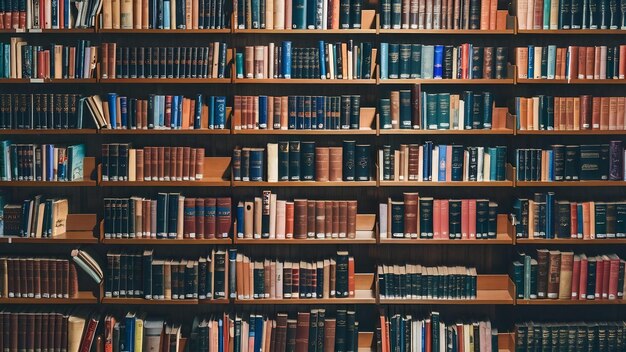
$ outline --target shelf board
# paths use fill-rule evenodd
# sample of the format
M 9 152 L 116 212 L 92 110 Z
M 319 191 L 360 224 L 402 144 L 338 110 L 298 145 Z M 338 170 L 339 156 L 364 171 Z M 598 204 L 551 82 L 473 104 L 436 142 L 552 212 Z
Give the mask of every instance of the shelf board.
M 430 84 L 453 85 L 459 84 L 468 85 L 477 85 L 481 84 L 496 85 L 513 85 L 516 81 L 512 78 L 508 78 L 506 79 L 379 79 L 377 84 Z
M 232 184 L 230 181 L 220 180 L 222 181 L 206 179 L 205 180 L 195 181 L 100 181 L 99 184 L 102 187 L 116 187 L 120 186 L 135 187 L 163 187 L 167 186 L 172 187 L 228 187 Z
M 98 131 L 95 129 L 0 129 L 0 135 L 95 135 Z
M 379 186 L 382 187 L 513 187 L 513 181 L 508 180 L 504 181 L 483 181 L 479 182 L 473 181 L 453 181 L 449 182 L 417 181 L 379 181 Z
M 318 239 L 251 239 L 235 238 L 234 243 L 236 245 L 310 245 L 314 245 L 347 244 L 345 245 L 354 244 L 376 244 L 376 238 L 362 239 L 357 238 L 355 239 L 340 238 Z
M 98 83 L 109 84 L 156 84 L 154 83 L 163 84 L 227 84 L 231 83 L 231 78 L 117 78 L 115 79 L 100 79 Z
M 377 131 L 374 129 L 352 129 L 330 130 L 300 130 L 292 129 L 288 130 L 276 129 L 243 129 L 239 130 L 235 129 L 232 134 L 251 135 L 376 135 Z
M 227 29 L 98 29 L 98 33 L 111 34 L 156 34 L 160 35 L 167 34 L 178 34 L 176 35 L 185 34 L 226 34 L 231 33 L 231 29 L 225 28 Z
M 17 79 L 10 78 L 6 79 L 0 79 L 0 84 L 90 84 L 97 83 L 98 80 L 94 78 L 86 79 L 40 79 L 36 78 L 28 79 Z
M 11 32 L 14 33 L 44 33 L 48 34 L 52 33 L 59 34 L 83 34 L 94 33 L 96 32 L 95 28 L 63 28 L 61 29 L 28 29 L 27 32 Z
M 626 84 L 626 79 L 562 79 L 523 79 L 519 78 L 515 81 L 519 84 L 558 84 L 597 85 L 617 85 Z
M 145 238 L 134 238 L 112 239 L 106 239 L 102 238 L 101 243 L 115 245 L 228 245 L 232 244 L 232 240 L 229 238 L 225 239 L 221 238 L 213 239 L 167 239 Z
M 517 187 L 622 187 L 626 186 L 626 181 L 604 181 L 598 180 L 600 181 L 517 181 L 516 184 Z
M 343 84 L 350 85 L 377 85 L 376 79 L 353 79 L 351 80 L 345 79 L 286 79 L 282 78 L 278 79 L 260 79 L 240 78 L 236 78 L 232 81 L 236 84 L 328 84 L 339 85 Z
M 616 239 L 618 238 L 604 239 L 578 239 L 568 238 L 546 239 L 540 238 L 536 239 L 524 238 L 516 238 L 516 244 L 545 245 L 609 245 L 621 245 L 626 244 L 626 238 Z
M 85 181 L 0 181 L 0 187 L 62 187 L 92 187 L 97 185 L 96 181 L 90 180 Z
M 379 29 L 379 34 L 410 34 L 417 35 L 424 34 L 435 35 L 439 34 L 444 35 L 496 35 L 513 34 L 515 33 L 514 29 L 495 30 L 491 30 L 451 29 L 383 29 Z
M 603 135 L 626 135 L 626 130 L 597 130 L 592 130 L 517 130 L 515 134 L 522 135 L 582 135 L 586 136 Z
M 390 238 L 380 239 L 380 244 L 397 244 L 408 245 L 412 244 L 419 245 L 513 245 L 513 239 L 506 233 L 498 233 L 496 239 L 453 239 L 455 240 L 447 239 L 414 239 Z
M 408 304 L 423 305 L 514 305 L 515 301 L 514 297 L 515 291 L 513 283 L 508 275 L 478 275 L 477 280 L 477 292 L 476 299 L 383 299 L 379 299 L 379 304 L 390 305 L 404 305 Z
M 626 300 L 622 299 L 608 300 L 609 299 L 586 300 L 562 299 L 517 299 L 516 302 L 517 305 L 619 305 L 626 304 Z
M 139 298 L 118 298 L 104 297 L 101 301 L 102 304 L 119 305 L 197 305 L 200 301 L 197 299 L 170 300 L 159 300 Z
M 45 238 L 17 237 L 13 236 L 9 237 L 0 237 L 0 243 L 5 243 L 12 244 L 10 243 L 29 244 L 97 244 L 98 240 L 91 231 L 71 231 L 61 235 L 53 237 Z
M 526 29 L 518 29 L 516 34 L 530 34 L 553 35 L 604 35 L 608 34 L 615 35 L 625 35 L 626 31 L 618 29 L 566 29 L 554 30 L 534 29 L 530 30 Z
M 29 305 L 48 304 L 94 304 L 98 303 L 98 299 L 94 295 L 92 292 L 83 291 L 79 291 L 76 298 L 37 298 L 0 298 L 0 304 L 25 304 Z
M 419 129 L 380 129 L 379 132 L 380 135 L 513 135 L 515 130 L 509 129 L 483 129 L 461 130 L 441 130 Z
M 239 29 L 235 28 L 233 31 L 234 34 L 251 34 L 268 35 L 272 34 L 283 35 L 292 35 L 333 34 L 347 34 L 351 35 L 366 34 L 376 34 L 376 29 Z
M 354 298 L 325 298 L 319 299 L 315 298 L 306 298 L 270 299 L 272 298 L 264 299 L 237 299 L 233 302 L 238 305 L 336 305 L 334 304 L 340 305 L 347 304 L 345 305 L 356 304 L 376 304 L 376 300 L 374 297 L 367 297 L 368 293 L 371 296 L 371 291 L 362 292 L 365 293 L 360 297 L 360 291 L 356 290 Z
M 233 187 L 376 187 L 376 181 L 330 181 L 326 182 L 306 181 L 281 181 L 277 182 L 257 181 L 233 181 Z
M 230 129 L 103 129 L 99 130 L 99 134 L 116 135 L 226 135 L 231 133 Z

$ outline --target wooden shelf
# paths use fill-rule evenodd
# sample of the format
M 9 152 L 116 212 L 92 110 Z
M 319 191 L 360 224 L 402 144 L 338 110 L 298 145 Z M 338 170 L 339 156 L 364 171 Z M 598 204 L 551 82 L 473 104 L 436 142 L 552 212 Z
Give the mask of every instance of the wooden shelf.
M 498 336 L 498 351 L 501 352 L 514 352 L 515 350 L 515 333 L 511 332 L 513 333 L 499 333 Z
M 32 129 L 0 129 L 0 135 L 94 135 L 98 133 L 98 130 L 94 129 Z
M 232 240 L 230 238 L 226 239 L 219 238 L 213 239 L 167 239 L 145 238 L 139 238 L 107 239 L 103 238 L 100 243 L 115 245 L 228 245 L 232 244 Z
M 234 129 L 231 134 L 248 135 L 376 135 L 377 131 L 371 128 L 369 129 L 351 129 L 329 130 L 303 130 L 291 129 L 287 130 L 277 129 L 242 129 L 240 130 Z
M 584 136 L 605 135 L 626 135 L 626 130 L 599 130 L 593 129 L 595 130 L 517 130 L 515 134 L 522 135 L 580 135 Z
M 354 79 L 350 80 L 346 79 L 298 79 L 294 78 L 290 79 L 279 78 L 273 79 L 263 79 L 241 78 L 236 78 L 232 81 L 236 84 L 324 84 L 343 85 L 341 84 L 350 85 L 377 85 L 376 79 Z
M 98 244 L 98 238 L 94 236 L 94 229 L 96 225 L 97 218 L 97 214 L 68 214 L 66 228 L 66 233 L 53 237 L 43 238 L 21 237 L 16 236 L 4 237 L 0 236 L 0 244 L 5 243 L 10 244 L 14 243 L 19 244 Z
M 621 245 L 626 244 L 626 238 L 616 239 L 618 238 L 612 239 L 579 239 L 565 238 L 547 239 L 539 238 L 535 239 L 527 238 L 516 238 L 516 244 L 541 245 Z
M 257 181 L 232 181 L 233 187 L 376 187 L 376 181 L 330 181 L 326 182 L 306 181 L 281 181 L 277 182 Z
M 236 245 L 339 245 L 362 244 L 376 244 L 376 239 L 372 238 L 368 239 L 360 239 L 356 238 L 354 239 L 340 238 L 310 239 L 253 239 L 235 238 L 234 243 Z
M 233 31 L 234 34 L 247 34 L 270 35 L 318 35 L 333 34 L 359 35 L 364 34 L 375 35 L 377 31 L 371 28 L 369 29 L 239 29 L 235 28 Z
M 515 83 L 522 84 L 558 84 L 597 85 L 617 85 L 626 84 L 626 79 L 562 79 L 524 79 L 518 78 Z
M 514 229 L 506 214 L 498 214 L 497 223 L 497 233 L 495 239 L 428 239 L 392 238 L 380 238 L 379 242 L 380 244 L 423 245 L 514 245 Z
M 225 28 L 227 29 L 98 29 L 98 33 L 109 34 L 153 34 L 157 35 L 170 34 L 175 34 L 179 35 L 184 34 L 227 34 L 231 33 L 231 29 Z
M 604 181 L 599 180 L 599 181 L 516 181 L 516 187 L 622 187 L 626 186 L 626 181 Z
M 382 187 L 513 187 L 513 181 L 508 180 L 504 181 L 483 181 L 479 182 L 475 181 L 455 181 L 447 182 L 419 181 L 379 181 L 379 186 Z
M 37 78 L 25 79 L 17 79 L 10 78 L 6 79 L 0 79 L 0 84 L 90 84 L 97 83 L 97 79 L 93 78 L 87 79 L 41 79 Z
M 91 187 L 96 186 L 96 181 L 89 180 L 87 181 L 25 181 L 0 181 L 0 187 Z
M 118 298 L 104 297 L 101 301 L 102 304 L 117 305 L 197 305 L 200 301 L 197 299 L 170 300 L 143 299 L 145 298 Z
M 4 298 L 0 298 L 0 304 L 23 304 L 28 305 L 51 304 L 69 304 L 73 305 L 80 304 L 97 304 L 98 300 L 92 292 L 82 291 L 77 292 L 77 297 L 71 298 L 10 298 L 6 297 Z
M 12 32 L 15 33 L 39 33 L 52 34 L 50 33 L 59 34 L 86 34 L 95 33 L 97 29 L 93 28 L 64 28 L 62 29 L 28 29 L 27 32 Z
M 234 303 L 238 305 L 318 305 L 351 304 L 376 304 L 374 274 L 356 273 L 355 276 L 355 296 L 350 298 L 296 298 L 274 299 L 270 298 L 266 299 L 235 299 Z
M 508 275 L 478 275 L 477 280 L 477 292 L 476 299 L 386 299 L 380 298 L 379 303 L 385 305 L 404 305 L 408 304 L 415 305 L 514 305 L 515 301 L 515 290 L 514 285 Z
M 419 129 L 380 129 L 379 132 L 380 135 L 514 135 L 514 129 L 483 129 L 461 130 L 441 130 Z
M 531 30 L 525 29 L 518 29 L 517 34 L 527 35 L 528 34 L 554 35 L 608 35 L 606 34 L 615 35 L 626 35 L 626 31 L 618 29 L 571 29 L 551 30 L 535 29 Z
M 515 84 L 515 80 L 512 78 L 508 78 L 504 79 L 379 79 L 377 83 L 382 85 L 387 84 L 413 84 L 436 85 L 434 84 L 443 85 L 477 85 L 481 84 L 494 85 L 511 85 Z
M 383 29 L 379 29 L 379 34 L 400 34 L 423 35 L 482 35 L 510 35 L 515 33 L 515 29 L 493 30 L 476 30 L 466 29 L 468 30 L 460 29 Z
M 111 84 L 156 84 L 154 83 L 163 84 L 231 84 L 231 78 L 117 78 L 115 79 L 100 79 L 98 83 Z
M 114 135 L 226 135 L 231 133 L 230 129 L 103 129 L 99 130 L 99 134 Z
M 626 300 L 622 299 L 610 300 L 606 299 L 588 300 L 559 299 L 517 299 L 516 302 L 517 305 L 619 305 L 626 304 Z

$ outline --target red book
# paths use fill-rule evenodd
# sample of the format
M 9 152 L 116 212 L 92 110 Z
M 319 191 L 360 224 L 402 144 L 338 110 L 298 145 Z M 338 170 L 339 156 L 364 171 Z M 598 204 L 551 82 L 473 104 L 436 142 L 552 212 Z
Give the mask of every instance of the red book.
M 349 257 L 348 264 L 348 283 L 349 297 L 353 298 L 355 295 L 355 268 L 354 257 Z
M 12 17 L 12 13 L 10 11 L 6 11 L 4 15 L 4 29 L 12 29 L 12 20 L 11 22 Z
M 576 255 L 575 254 L 573 263 L 572 280 L 571 295 L 571 299 L 575 300 L 579 299 L 578 295 L 578 291 L 580 286 L 580 276 L 581 264 L 581 260 L 580 256 Z
M 461 202 L 461 223 L 462 239 L 468 239 L 469 227 L 469 217 L 470 219 L 469 212 L 469 200 L 464 198 Z
M 295 342 L 296 346 L 294 347 L 296 352 L 308 352 L 309 328 L 310 313 L 304 312 L 298 312 L 297 317 L 297 324 Z
M 165 101 L 164 122 L 164 127 L 169 128 L 171 125 L 172 102 L 172 96 L 170 95 L 166 95 L 165 97 Z
M 431 320 L 426 318 L 425 323 L 425 351 L 432 351 L 432 327 Z
M 205 212 L 204 209 L 205 198 L 195 198 L 195 221 L 196 239 L 204 239 L 205 228 L 204 223 L 204 216 Z
M 441 238 L 446 239 L 450 238 L 449 237 L 449 200 L 446 199 L 440 200 L 440 222 Z M 451 148 L 447 149 L 451 150 Z
M 470 199 L 468 209 L 469 207 L 469 239 L 476 239 L 476 200 L 474 199 Z
M 619 64 L 619 79 L 623 79 L 626 78 L 626 45 L 620 45 L 619 50 L 620 48 L 619 59 L 620 57 Z
M 184 223 L 183 238 L 187 239 L 196 237 L 195 228 L 196 222 L 195 205 L 196 199 L 188 197 L 184 199 Z
M 433 202 L 433 238 L 436 239 L 441 239 L 441 201 L 436 199 Z
M 601 258 L 603 258 L 603 268 L 602 293 L 601 298 L 604 299 L 608 299 L 609 290 L 610 272 L 611 262 L 608 256 L 605 255 Z
M 581 255 L 580 262 L 580 280 L 578 292 L 579 297 L 577 298 L 580 300 L 585 300 L 586 298 L 587 277 L 588 273 L 588 261 L 586 256 L 585 255 Z
M 91 349 L 100 317 L 97 313 L 96 315 L 91 316 L 89 320 L 81 341 L 79 349 L 79 352 L 89 352 Z
M 608 299 L 611 300 L 617 299 L 619 289 L 618 286 L 620 260 L 618 256 L 612 253 L 609 257 L 609 265 L 610 269 L 609 271 L 608 294 Z
M 286 238 L 293 238 L 294 228 L 294 203 L 292 202 L 286 202 L 285 213 L 285 228 Z M 335 215 L 334 210 L 336 209 L 333 209 L 333 216 Z
M 205 198 L 204 201 L 204 228 L 205 226 L 204 233 L 206 239 L 212 239 L 216 237 L 216 198 Z
M 601 298 L 602 294 L 603 279 L 604 273 L 604 261 L 602 258 L 602 256 L 598 256 L 598 259 L 596 263 L 596 272 L 595 293 L 595 298 L 597 299 Z
M 570 237 L 573 238 L 577 238 L 578 231 L 577 210 L 577 205 L 575 202 L 571 202 L 573 203 L 570 203 L 570 228 L 571 232 Z
M 217 208 L 217 212 L 216 217 L 217 221 L 216 228 L 217 231 L 216 236 L 218 238 L 228 238 L 230 230 L 231 224 L 231 210 L 232 208 L 231 203 L 231 199 L 227 197 L 222 198 L 217 198 L 216 202 Z
M 388 352 L 390 348 L 388 339 L 386 325 L 387 327 L 385 315 L 381 315 L 379 318 L 381 330 L 381 344 L 382 346 L 381 351 L 384 352 Z
M 464 348 L 465 344 L 463 330 L 463 324 L 459 323 L 456 326 L 458 352 L 465 352 Z M 474 351 L 469 351 L 472 352 Z

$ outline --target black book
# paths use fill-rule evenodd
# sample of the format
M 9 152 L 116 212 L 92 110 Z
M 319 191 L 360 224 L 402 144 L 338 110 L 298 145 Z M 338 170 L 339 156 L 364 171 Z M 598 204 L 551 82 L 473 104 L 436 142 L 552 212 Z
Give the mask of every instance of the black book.
M 470 147 L 469 149 L 468 147 L 469 155 L 469 171 L 468 180 L 471 181 L 477 181 L 478 171 L 478 149 L 475 147 Z
M 553 157 L 553 165 L 554 181 L 560 181 L 564 180 L 565 176 L 565 146 L 561 145 L 552 145 Z
M 601 180 L 603 172 L 602 167 L 602 158 L 601 145 L 580 145 L 580 164 L 579 173 L 580 180 Z
M 289 141 L 289 181 L 299 181 L 301 178 L 300 172 L 301 164 L 301 145 L 300 141 Z
M 449 202 L 449 239 L 459 239 L 462 237 L 461 224 L 461 200 L 454 200 L 450 199 Z
M 340 298 L 344 298 L 349 296 L 348 285 L 348 268 L 349 256 L 348 252 L 342 251 L 338 251 L 336 258 L 336 275 L 335 273 L 336 280 L 335 289 L 336 287 L 335 297 Z
M 433 198 L 427 197 L 420 197 L 419 202 L 419 218 L 420 238 L 433 238 Z
M 567 181 L 578 180 L 579 178 L 580 152 L 580 146 L 574 145 L 566 145 L 565 148 L 565 158 L 564 179 Z
M 341 98 L 340 122 L 340 124 L 341 129 L 350 129 L 351 125 L 350 123 L 351 121 L 351 96 L 347 95 L 342 95 Z
M 469 4 L 470 8 L 469 13 L 469 29 L 480 29 L 480 16 L 481 16 L 480 12 L 481 2 L 478 0 L 469 0 Z
M 343 181 L 354 181 L 356 176 L 355 171 L 356 173 L 355 167 L 355 163 L 356 141 L 343 141 Z
M 571 13 L 570 22 L 570 28 L 573 29 L 581 29 L 582 27 L 582 19 L 583 11 L 581 7 L 582 5 L 582 1 L 578 0 L 572 0 L 570 4 L 570 15 Z
M 472 49 L 472 70 L 471 74 L 473 79 L 479 79 L 483 78 L 482 76 L 483 70 L 484 52 L 484 48 L 482 47 L 473 46 Z
M 315 181 L 315 142 L 300 142 L 301 152 L 301 168 L 300 173 L 302 180 L 309 181 Z
M 347 311 L 344 309 L 338 309 L 336 313 L 336 319 L 335 342 L 335 351 L 339 352 L 342 351 L 346 351 L 347 315 Z
M 570 3 L 569 1 L 560 1 L 559 4 L 559 29 L 570 29 L 571 16 Z
M 356 145 L 355 150 L 355 162 L 356 160 L 355 168 L 355 176 L 357 181 L 369 181 L 371 173 L 370 150 L 370 145 Z
M 388 71 L 388 75 L 389 79 L 396 79 L 400 77 L 400 45 L 398 44 L 390 43 L 389 46 Z
M 600 7 L 599 9 L 600 19 L 599 23 L 600 29 L 607 29 L 609 28 L 610 20 L 610 15 L 609 0 L 598 0 L 598 3 Z
M 341 29 L 349 29 L 350 27 L 350 13 L 351 7 L 350 0 L 340 0 L 339 19 L 339 25 Z
M 558 238 L 570 238 L 571 234 L 570 221 L 570 203 L 566 201 L 556 201 L 556 213 L 557 217 L 556 236 Z
M 360 95 L 351 95 L 350 98 L 350 129 L 360 129 Z

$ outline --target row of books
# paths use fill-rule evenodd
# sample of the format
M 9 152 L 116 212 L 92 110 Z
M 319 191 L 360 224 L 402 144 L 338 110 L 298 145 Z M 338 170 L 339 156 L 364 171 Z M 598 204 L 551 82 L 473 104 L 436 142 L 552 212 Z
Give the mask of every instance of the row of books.
M 230 4 L 222 0 L 190 0 L 154 2 L 145 3 L 140 0 L 122 1 L 104 0 L 102 6 L 102 29 L 214 29 L 227 28 L 229 22 Z
M 364 3 L 360 0 L 273 0 L 268 1 L 237 2 L 237 29 L 275 29 L 280 30 L 301 29 L 361 29 L 361 10 Z
M 102 104 L 106 126 L 111 129 L 180 129 L 184 130 L 193 129 L 226 129 L 226 96 L 205 96 L 197 93 L 194 98 L 188 98 L 181 95 L 159 95 L 151 94 L 145 99 L 141 99 L 118 95 L 117 93 L 108 93 L 107 98 Z
M 516 285 L 517 297 L 525 299 L 598 300 L 606 299 L 610 300 L 623 299 L 625 290 L 624 283 L 625 273 L 624 268 L 626 262 L 614 254 L 592 256 L 588 257 L 584 254 L 574 254 L 574 252 L 542 249 L 538 249 L 535 255 L 520 254 L 519 259 L 513 263 L 513 278 Z
M 96 46 L 92 46 L 90 40 L 79 40 L 76 46 L 61 44 L 50 44 L 47 48 L 41 45 L 32 45 L 18 37 L 12 37 L 8 43 L 0 43 L 0 50 L 3 54 L 0 63 L 0 78 L 25 79 L 86 79 L 94 77 L 97 63 L 97 54 L 98 50 Z
M 489 30 L 504 29 L 506 25 L 506 16 L 500 15 L 497 9 L 498 1 L 473 1 L 467 0 L 441 1 L 424 0 L 402 1 L 399 5 L 390 0 L 386 0 L 380 3 L 380 25 L 382 29 L 472 29 Z
M 15 309 L 11 310 L 7 309 L 0 312 L 0 319 L 1 325 L 0 332 L 5 337 L 0 342 L 0 347 L 7 351 L 16 351 L 28 349 L 70 351 L 74 352 L 81 351 L 89 351 L 95 344 L 96 332 L 100 319 L 99 313 L 90 313 L 86 310 L 81 310 Z
M 476 268 L 471 268 L 458 266 L 454 267 L 439 266 L 431 267 L 408 263 L 401 265 L 379 265 L 377 269 L 378 285 L 381 299 L 460 299 L 467 300 L 476 299 L 477 281 L 477 275 Z
M 78 94 L 0 94 L 0 129 L 79 129 L 83 127 L 83 116 L 81 106 L 81 96 Z
M 129 47 L 119 45 L 110 41 L 109 43 L 102 43 L 101 79 L 144 78 L 178 78 L 195 78 L 199 79 L 214 78 L 224 78 L 229 76 L 227 68 L 227 44 L 223 42 L 212 42 L 209 46 L 197 47 Z
M 26 199 L 20 204 L 4 204 L 4 199 L 0 199 L 0 203 L 3 207 L 2 213 L 3 213 L 2 226 L 0 226 L 0 235 L 39 238 L 46 238 L 59 236 L 65 234 L 67 225 L 68 205 L 67 199 L 44 198 L 41 194 L 30 199 Z
M 228 252 L 221 250 L 212 250 L 210 254 L 196 259 L 156 259 L 152 250 L 144 250 L 143 252 L 129 253 L 107 252 L 107 272 L 104 290 L 105 297 L 135 297 L 156 300 L 211 299 L 227 298 L 228 263 Z
M 535 193 L 532 198 L 521 198 L 516 200 L 513 206 L 513 220 L 517 238 L 538 238 L 553 239 L 567 238 L 593 240 L 591 239 L 626 238 L 626 204 L 620 201 L 616 202 L 590 201 L 585 202 L 577 201 L 557 200 L 553 191 L 545 193 Z
M 30 257 L 0 257 L 0 297 L 7 298 L 33 298 L 37 299 L 46 298 L 75 298 L 78 294 L 78 281 L 76 267 L 73 262 L 67 259 L 52 258 L 40 257 L 36 258 Z
M 49 144 L 15 144 L 8 140 L 2 140 L 0 143 L 0 180 L 5 181 L 78 181 L 83 179 L 83 161 L 86 147 L 82 144 L 64 146 Z
M 626 45 L 613 46 L 571 46 L 559 48 L 555 45 L 550 45 L 542 47 L 531 45 L 527 47 L 516 47 L 515 52 L 518 78 L 531 79 L 624 79 L 626 72 Z
M 238 299 L 298 299 L 347 298 L 355 296 L 354 258 L 344 251 L 338 251 L 334 257 L 326 258 L 316 261 L 283 261 L 267 259 L 255 259 L 241 253 L 237 253 L 235 264 L 236 268 L 236 295 Z
M 395 201 L 389 198 L 387 202 L 379 204 L 380 238 L 445 239 L 495 239 L 497 235 L 497 203 L 484 199 L 434 199 L 430 197 L 419 197 L 418 193 L 404 192 L 402 201 Z
M 295 129 L 306 130 L 318 129 L 325 130 L 350 129 L 359 129 L 361 116 L 360 105 L 360 95 L 322 96 L 271 96 L 262 95 L 258 96 L 234 96 L 233 128 L 237 130 L 256 129 L 264 129 L 291 130 Z
M 198 198 L 186 197 L 178 193 L 159 193 L 155 199 L 134 196 L 129 198 L 104 198 L 104 233 L 105 239 L 118 238 L 130 238 L 185 239 L 200 239 L 229 238 L 231 223 L 231 198 Z
M 88 0 L 75 3 L 69 0 L 63 0 L 52 2 L 41 2 L 34 0 L 26 0 L 24 1 L 11 1 L 0 3 L 0 27 L 6 30 L 13 29 L 32 29 L 30 30 L 50 29 L 93 28 L 95 25 L 96 18 L 100 10 L 101 0 Z
M 524 181 L 561 181 L 614 180 L 623 180 L 624 170 L 624 149 L 621 141 L 612 141 L 608 144 L 578 145 L 554 145 L 549 149 L 545 150 L 539 149 L 516 149 L 517 180 Z
M 586 2 L 582 0 L 567 1 L 559 0 L 523 0 L 516 3 L 515 10 L 518 17 L 518 23 L 519 29 L 527 30 L 540 29 L 546 30 L 569 29 L 626 29 L 626 11 L 623 4 L 623 0 L 610 2 Z
M 410 315 L 396 314 L 380 315 L 378 331 L 380 329 L 380 341 L 378 345 L 383 352 L 392 351 L 466 351 L 498 351 L 498 330 L 492 326 L 490 321 L 444 323 L 439 312 L 432 312 L 422 319 Z
M 504 181 L 506 177 L 506 146 L 488 147 L 464 147 L 460 145 L 435 145 L 431 142 L 426 142 L 422 145 L 412 144 L 402 144 L 395 150 L 389 145 L 385 145 L 379 152 L 379 162 L 382 166 L 379 170 L 379 179 L 387 181 L 430 181 L 434 182 L 471 181 L 481 182 L 485 181 Z
M 297 199 L 292 201 L 278 200 L 276 194 L 269 191 L 263 191 L 262 197 L 256 197 L 252 200 L 239 202 L 237 206 L 237 226 L 236 230 L 237 238 L 252 239 L 293 239 L 356 238 L 357 200 L 319 200 Z
M 467 43 L 456 46 L 452 45 L 399 44 L 398 44 L 382 42 L 380 46 L 380 79 L 502 79 L 507 77 L 508 56 L 506 47 L 479 47 Z
M 293 78 L 298 79 L 372 79 L 375 66 L 376 49 L 372 47 L 372 43 L 366 42 L 357 44 L 350 40 L 346 42 L 328 43 L 320 40 L 316 47 L 293 47 L 291 41 L 284 41 L 280 43 L 270 43 L 265 46 L 246 46 L 242 52 L 237 52 L 235 60 L 236 66 L 236 77 L 250 79 L 272 79 L 276 78 L 287 79 Z
M 515 97 L 515 111 L 517 118 L 517 129 L 522 130 L 555 130 L 559 131 L 596 130 L 624 130 L 626 118 L 626 97 L 604 97 L 585 95 L 574 97 L 560 97 L 544 95 L 530 97 Z
M 515 325 L 515 347 L 516 351 L 529 351 L 537 349 L 549 349 L 553 346 L 557 346 L 562 349 L 580 351 L 622 350 L 626 348 L 624 340 L 620 338 L 626 330 L 626 323 L 622 321 L 578 322 L 559 322 L 555 323 L 547 322 L 536 322 L 530 322 L 520 323 Z
M 195 181 L 202 180 L 204 176 L 204 158 L 205 152 L 204 148 L 182 147 L 166 147 L 162 146 L 156 147 L 133 148 L 130 143 L 111 143 L 102 145 L 102 181 Z

